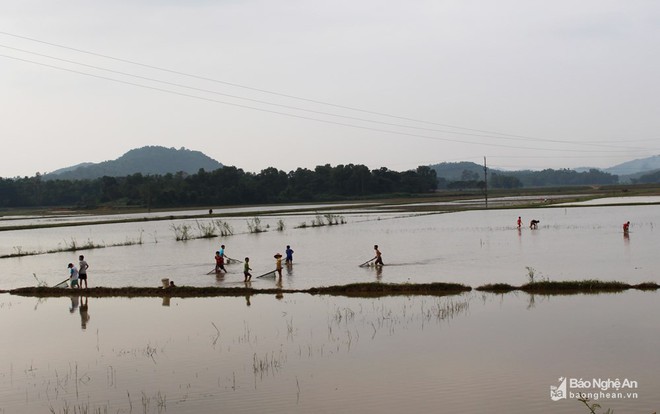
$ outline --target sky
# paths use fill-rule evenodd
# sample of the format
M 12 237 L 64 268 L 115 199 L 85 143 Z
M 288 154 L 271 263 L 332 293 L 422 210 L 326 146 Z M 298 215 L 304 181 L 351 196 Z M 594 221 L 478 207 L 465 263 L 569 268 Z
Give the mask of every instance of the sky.
M 440 162 L 470 161 L 505 170 L 592 167 L 605 168 L 627 161 L 660 154 L 660 2 L 638 0 L 451 0 L 330 0 L 215 0 L 157 0 L 70 1 L 24 0 L 0 3 L 0 177 L 32 176 L 81 163 L 113 160 L 134 148 L 155 145 L 201 151 L 222 163 L 256 173 L 270 166 L 286 171 L 326 164 L 358 164 L 401 171 Z

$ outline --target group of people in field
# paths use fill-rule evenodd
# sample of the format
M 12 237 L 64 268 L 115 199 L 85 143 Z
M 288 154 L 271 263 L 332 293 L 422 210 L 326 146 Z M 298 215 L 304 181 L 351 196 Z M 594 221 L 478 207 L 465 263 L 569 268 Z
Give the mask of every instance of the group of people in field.
M 540 222 L 540 220 L 538 220 L 534 219 L 530 221 L 530 229 L 537 229 Z M 522 220 L 520 216 L 519 215 L 517 222 L 517 228 L 520 229 L 521 229 L 522 225 Z
M 226 260 L 224 259 L 233 260 L 225 255 L 225 245 L 223 244 L 219 250 L 215 252 L 215 268 L 214 270 L 216 274 L 223 272 L 228 273 L 224 266 Z M 251 272 L 252 270 L 249 263 L 250 261 L 249 257 L 245 257 L 243 263 L 243 268 L 244 280 L 247 281 L 251 280 L 252 276 Z M 283 270 L 282 259 L 283 255 L 277 252 L 274 256 L 276 263 L 276 267 L 275 271 L 281 279 Z M 293 254 L 294 252 L 290 245 L 287 245 L 285 251 L 285 263 L 288 267 L 293 265 Z
M 88 288 L 87 279 L 87 270 L 89 266 L 83 255 L 80 254 L 78 268 L 72 263 L 68 263 L 70 287 L 75 288 Z M 280 279 L 281 278 L 283 269 L 282 258 L 285 257 L 285 264 L 292 267 L 293 261 L 293 250 L 290 245 L 286 245 L 285 256 L 279 253 L 274 254 L 275 264 L 275 271 Z M 225 266 L 225 259 L 232 260 L 225 255 L 225 245 L 223 244 L 218 251 L 215 252 L 215 266 L 214 271 L 216 274 L 222 272 L 227 273 Z M 382 254 L 378 245 L 374 245 L 375 257 L 364 264 L 373 262 L 375 266 L 383 266 Z M 249 257 L 245 257 L 243 264 L 244 281 L 249 281 L 252 277 Z M 623 232 L 625 236 L 629 233 L 630 225 L 630 221 L 623 223 Z M 539 220 L 534 219 L 530 221 L 530 229 L 538 229 Z M 519 216 L 517 220 L 517 228 L 521 230 L 522 224 L 522 218 Z M 171 282 L 171 288 L 175 283 Z
M 69 277 L 69 283 L 71 288 L 88 288 L 87 277 L 87 272 L 89 265 L 83 255 L 79 255 L 78 267 L 72 263 L 68 263 Z M 282 275 L 283 265 L 282 258 L 286 266 L 293 266 L 293 258 L 294 250 L 287 244 L 284 256 L 278 252 L 274 255 L 275 263 L 275 272 L 281 280 Z M 225 266 L 226 260 L 235 260 L 226 256 L 225 251 L 225 245 L 223 244 L 218 251 L 215 252 L 215 263 L 214 272 L 217 274 L 222 272 L 227 273 Z M 244 281 L 250 281 L 252 277 L 249 257 L 245 257 L 243 264 Z M 382 254 L 378 245 L 374 245 L 375 257 L 368 262 L 372 262 L 377 266 L 383 266 Z M 175 287 L 174 282 L 170 281 L 168 287 Z
M 77 268 L 73 263 L 68 263 L 69 275 L 70 288 L 82 288 L 84 284 L 84 288 L 88 288 L 87 279 L 87 270 L 89 266 L 83 255 L 79 255 L 79 264 Z
M 537 229 L 540 222 L 539 220 L 534 219 L 530 221 L 530 229 Z M 628 221 L 623 224 L 623 233 L 627 235 L 629 232 L 630 225 L 630 221 Z M 519 216 L 517 220 L 517 229 L 521 229 L 522 224 L 522 220 L 520 216 Z

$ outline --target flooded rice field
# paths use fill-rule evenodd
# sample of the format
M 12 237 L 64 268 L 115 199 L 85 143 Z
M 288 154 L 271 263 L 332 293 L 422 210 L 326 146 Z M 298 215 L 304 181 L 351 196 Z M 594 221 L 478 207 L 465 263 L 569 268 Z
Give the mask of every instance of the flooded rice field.
M 209 298 L 94 298 L 77 290 L 73 296 L 43 299 L 0 294 L 0 322 L 5 329 L 0 360 L 0 413 L 111 413 L 311 412 L 425 412 L 590 413 L 575 395 L 583 391 L 595 402 L 619 412 L 651 413 L 660 407 L 660 329 L 652 316 L 660 311 L 658 292 L 628 292 L 616 294 L 544 296 L 515 293 L 500 295 L 475 292 L 443 297 L 426 296 L 361 298 L 288 294 Z M 89 264 L 89 286 L 159 286 L 164 277 L 181 286 L 244 286 L 241 264 L 227 265 L 228 274 L 212 275 L 214 252 L 225 243 L 227 256 L 242 260 L 249 255 L 255 289 L 278 287 L 296 289 L 361 282 L 453 282 L 475 287 L 489 283 L 525 284 L 532 273 L 537 280 L 618 280 L 630 283 L 657 281 L 658 209 L 657 205 L 623 205 L 419 213 L 406 213 L 349 206 L 343 211 L 313 213 L 278 210 L 255 217 L 221 217 L 88 225 L 0 232 L 0 255 L 31 252 L 25 256 L 0 259 L 0 290 L 35 285 L 37 280 L 54 285 L 67 277 L 66 265 L 83 253 Z M 276 267 L 273 255 L 288 245 L 294 249 L 294 266 L 285 269 L 282 280 L 255 277 Z M 234 233 L 222 237 L 196 238 L 209 223 L 221 219 Z M 374 243 L 383 251 L 384 268 L 358 267 L 373 256 Z M 176 240 L 176 228 L 189 227 L 190 240 Z M 317 226 L 321 219 L 335 219 L 336 225 Z M 620 226 L 630 220 L 631 232 L 624 236 Z M 537 230 L 529 229 L 530 219 L 541 220 Z M 515 227 L 518 216 L 523 217 L 523 228 Z M 97 245 L 92 249 L 74 249 L 86 245 Z
M 1 259 L 0 290 L 36 284 L 33 274 L 52 286 L 67 277 L 67 263 L 76 262 L 78 254 L 84 254 L 90 265 L 88 282 L 94 286 L 159 286 L 161 278 L 169 278 L 179 285 L 200 286 L 223 286 L 243 282 L 242 264 L 227 265 L 228 274 L 218 277 L 206 274 L 214 269 L 214 253 L 224 243 L 227 257 L 242 260 L 249 256 L 254 277 L 275 268 L 274 253 L 283 253 L 288 244 L 294 251 L 294 267 L 286 269 L 282 284 L 284 288 L 304 288 L 360 282 L 452 282 L 475 286 L 500 282 L 519 285 L 527 281 L 528 268 L 533 269 L 536 277 L 557 280 L 587 279 L 616 280 L 632 283 L 656 281 L 657 249 L 659 238 L 658 205 L 484 210 L 432 214 L 355 211 L 332 213 L 346 224 L 312 227 L 313 222 L 324 219 L 322 214 L 263 215 L 259 217 L 262 233 L 249 233 L 254 217 L 201 218 L 195 219 L 106 224 L 10 231 L 0 231 L 0 255 L 10 255 L 19 252 L 59 252 Z M 188 226 L 192 237 L 198 236 L 203 226 L 220 219 L 234 231 L 232 236 L 176 241 L 174 227 Z M 374 256 L 374 244 L 379 245 L 386 266 L 378 269 L 357 267 Z M 273 287 L 273 280 L 253 279 L 253 287 Z M 107 246 L 88 250 L 58 251 L 87 244 Z M 621 224 L 631 220 L 631 233 L 624 237 Z M 531 219 L 541 220 L 537 230 L 533 230 L 527 225 Z M 517 216 L 522 216 L 523 228 L 516 229 Z

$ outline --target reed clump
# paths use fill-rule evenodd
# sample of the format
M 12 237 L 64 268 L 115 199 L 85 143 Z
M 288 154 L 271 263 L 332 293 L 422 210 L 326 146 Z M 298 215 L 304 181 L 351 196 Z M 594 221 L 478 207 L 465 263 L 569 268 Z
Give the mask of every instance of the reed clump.
M 264 228 L 259 217 L 254 217 L 254 218 L 247 220 L 247 225 L 249 234 L 250 233 L 260 233 L 268 231 L 266 230 L 268 229 Z
M 127 241 L 108 244 L 94 242 L 90 239 L 80 245 L 74 237 L 70 241 L 64 240 L 64 244 L 63 248 L 58 242 L 58 247 L 53 249 L 34 251 L 23 250 L 22 246 L 13 246 L 14 253 L 4 255 L 0 255 L 0 259 L 21 257 L 64 252 L 73 252 L 85 250 L 96 249 L 111 247 L 115 247 L 136 245 L 140 245 L 144 244 L 143 237 L 144 230 L 140 230 L 139 236 L 137 238 L 133 239 L 126 238 Z
M 308 225 L 307 222 L 303 222 L 294 228 L 300 229 L 303 228 L 314 227 L 318 227 L 331 226 L 343 224 L 347 223 L 345 217 L 336 214 L 328 213 L 321 215 L 320 213 L 316 213 L 315 218 L 311 219 L 311 224 Z

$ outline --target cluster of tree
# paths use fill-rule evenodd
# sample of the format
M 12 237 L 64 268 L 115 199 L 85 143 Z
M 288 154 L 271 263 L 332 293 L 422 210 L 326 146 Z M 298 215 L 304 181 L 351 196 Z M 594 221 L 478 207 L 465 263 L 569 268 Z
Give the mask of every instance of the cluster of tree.
M 562 186 L 593 185 L 609 185 L 618 183 L 618 176 L 596 169 L 591 169 L 581 172 L 569 169 L 546 169 L 541 171 L 519 171 L 507 173 L 507 175 L 518 179 L 524 187 Z
M 165 207 L 317 201 L 397 193 L 422 193 L 434 191 L 437 186 L 436 173 L 428 167 L 421 166 L 414 170 L 398 172 L 384 168 L 369 170 L 365 165 L 318 166 L 313 170 L 299 168 L 288 173 L 270 167 L 257 174 L 245 172 L 241 169 L 225 166 L 210 172 L 200 169 L 198 173 L 190 175 L 184 173 L 157 175 L 132 174 L 125 177 L 104 177 L 88 180 L 43 180 L 41 176 L 10 179 L 0 179 L 0 207 L 68 206 L 93 207 L 102 204 L 115 204 L 138 205 L 148 207 Z
M 645 184 L 660 183 L 660 170 L 656 171 L 642 175 L 638 178 L 635 179 L 631 179 L 632 182 L 636 184 Z
M 440 178 L 439 185 L 440 188 L 455 189 L 479 189 L 483 190 L 486 186 L 486 181 L 482 179 L 480 181 L 478 172 L 470 170 L 464 170 L 459 180 L 449 181 Z M 488 188 L 499 188 L 508 189 L 519 188 L 523 186 L 519 179 L 511 176 L 507 176 L 500 173 L 490 172 L 488 179 Z
M 527 187 L 562 186 L 589 185 L 606 185 L 618 183 L 618 176 L 595 169 L 591 169 L 583 172 L 567 169 L 554 170 L 553 168 L 540 171 L 523 171 L 503 172 L 495 170 L 489 172 L 488 181 L 488 188 L 512 189 L 516 188 Z M 456 189 L 483 189 L 486 184 L 482 174 L 480 180 L 480 175 L 474 171 L 466 169 L 462 173 L 459 179 L 451 181 L 439 178 L 439 188 Z

